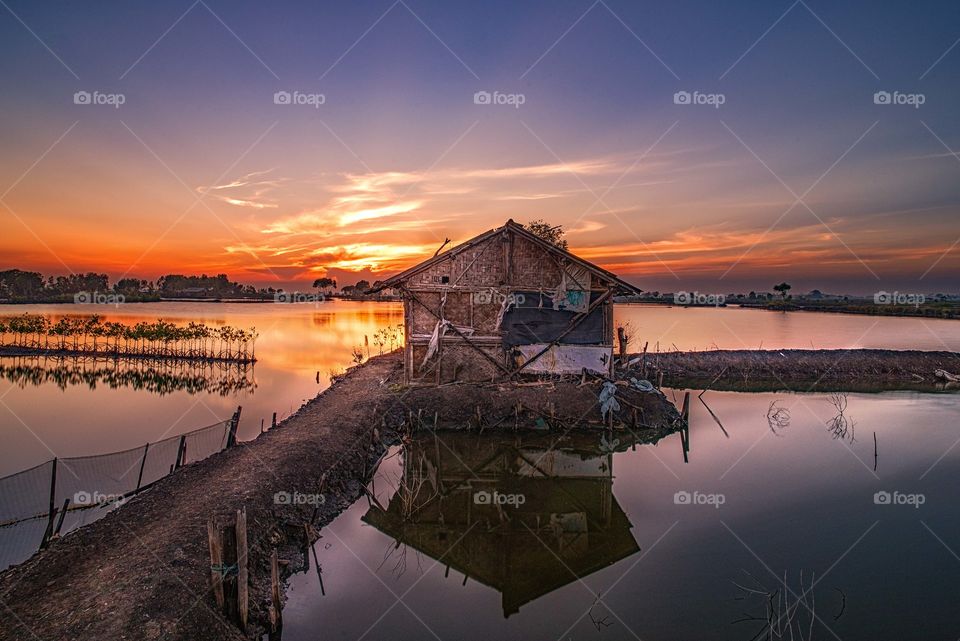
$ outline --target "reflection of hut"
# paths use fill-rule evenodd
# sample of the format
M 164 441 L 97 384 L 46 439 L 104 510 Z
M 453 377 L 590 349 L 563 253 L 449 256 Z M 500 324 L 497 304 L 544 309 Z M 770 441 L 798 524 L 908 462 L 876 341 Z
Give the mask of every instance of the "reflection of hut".
M 517 612 L 522 605 L 639 551 L 629 521 L 612 494 L 612 457 L 594 446 L 587 448 L 569 447 L 550 450 L 542 446 L 527 446 L 517 438 L 487 438 L 480 440 L 464 435 L 447 435 L 418 439 L 404 449 L 404 479 L 385 510 L 373 505 L 362 519 L 398 541 L 501 593 L 504 617 Z
M 531 372 L 578 373 L 584 368 L 606 374 L 612 368 L 613 324 L 612 297 L 618 293 L 637 294 L 641 291 L 609 272 L 537 236 L 511 220 L 501 227 L 493 229 L 423 262 L 381 283 L 378 288 L 395 288 L 404 300 L 405 326 L 405 382 L 438 383 L 454 381 L 488 381 L 520 369 Z

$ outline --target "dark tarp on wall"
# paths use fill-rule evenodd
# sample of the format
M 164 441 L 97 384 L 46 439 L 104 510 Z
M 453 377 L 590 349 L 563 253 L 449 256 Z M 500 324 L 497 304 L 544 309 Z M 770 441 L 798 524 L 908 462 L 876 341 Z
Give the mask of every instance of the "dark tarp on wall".
M 503 345 L 510 346 L 538 343 L 550 343 L 563 333 L 576 315 L 574 312 L 554 310 L 552 301 L 549 295 L 536 292 L 516 292 L 517 301 L 522 294 L 522 303 L 511 306 L 505 314 L 501 328 L 504 332 Z M 563 338 L 562 344 L 602 344 L 604 333 L 603 306 L 599 306 L 572 331 Z M 591 302 L 603 294 L 595 292 L 591 298 Z

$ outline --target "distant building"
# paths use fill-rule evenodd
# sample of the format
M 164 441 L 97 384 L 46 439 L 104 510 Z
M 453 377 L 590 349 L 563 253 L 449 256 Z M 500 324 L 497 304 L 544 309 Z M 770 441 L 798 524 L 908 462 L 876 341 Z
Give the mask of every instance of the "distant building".
M 583 369 L 607 374 L 612 369 L 614 333 L 612 299 L 614 295 L 639 295 L 641 291 L 607 271 L 535 235 L 511 220 L 501 227 L 486 232 L 380 283 L 373 291 L 393 287 L 404 301 L 405 335 L 404 378 L 408 384 L 438 384 L 455 381 L 488 381 L 503 378 L 519 371 L 533 373 L 578 373 Z

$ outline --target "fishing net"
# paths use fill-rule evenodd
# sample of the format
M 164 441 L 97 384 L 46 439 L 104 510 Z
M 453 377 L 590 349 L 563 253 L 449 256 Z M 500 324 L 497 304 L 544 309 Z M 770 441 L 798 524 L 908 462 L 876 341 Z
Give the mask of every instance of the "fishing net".
M 48 515 L 54 463 L 56 467 L 54 505 L 59 511 L 68 499 L 70 512 L 112 503 L 148 486 L 174 471 L 183 441 L 183 464 L 195 463 L 225 448 L 230 424 L 228 420 L 156 442 L 123 451 L 100 455 L 64 458 L 46 462 L 29 469 L 0 479 L 0 526 Z
M 48 461 L 31 468 L 0 479 L 0 525 L 11 523 L 21 519 L 47 514 L 49 503 L 51 474 L 53 462 Z

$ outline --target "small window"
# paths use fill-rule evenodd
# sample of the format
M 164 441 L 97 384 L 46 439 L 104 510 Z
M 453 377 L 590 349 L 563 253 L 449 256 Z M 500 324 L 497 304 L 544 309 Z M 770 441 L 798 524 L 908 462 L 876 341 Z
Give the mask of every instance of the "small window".
M 449 276 L 445 275 L 443 276 L 441 276 L 441 283 L 444 284 L 448 284 L 450 280 Z

